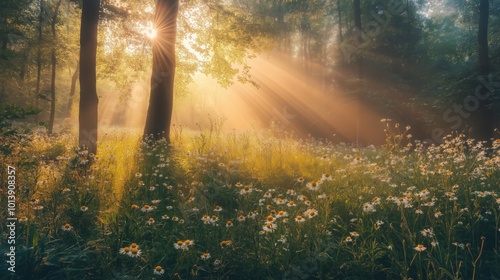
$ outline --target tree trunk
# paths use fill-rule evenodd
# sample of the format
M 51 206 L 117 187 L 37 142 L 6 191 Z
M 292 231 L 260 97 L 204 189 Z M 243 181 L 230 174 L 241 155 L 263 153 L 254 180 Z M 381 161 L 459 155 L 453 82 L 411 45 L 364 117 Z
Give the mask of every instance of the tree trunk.
M 77 64 L 74 74 L 72 75 L 71 84 L 69 95 L 68 104 L 66 114 L 66 118 L 70 118 L 71 116 L 71 110 L 73 102 L 73 98 L 76 90 L 76 84 L 79 74 L 80 63 L 78 59 Z
M 488 39 L 489 4 L 489 0 L 480 0 L 479 11 L 478 41 L 478 76 L 488 81 L 487 77 L 490 73 Z M 494 113 L 491 107 L 491 98 L 488 98 L 483 101 L 478 113 L 478 122 L 472 126 L 477 128 L 475 135 L 475 137 L 481 140 L 488 140 L 493 137 L 494 119 Z M 483 96 L 490 94 L 485 86 L 482 86 L 479 93 Z
M 61 4 L 62 0 L 59 0 L 56 5 L 52 18 L 51 27 L 52 37 L 53 43 L 52 41 L 51 58 L 51 68 L 52 66 L 51 73 L 51 106 L 49 122 L 48 132 L 49 136 L 53 134 L 53 130 L 55 117 L 56 101 L 56 90 L 55 92 L 56 74 L 57 58 L 56 53 L 57 41 L 56 26 L 59 8 Z
M 173 106 L 173 97 L 175 69 L 175 49 L 177 22 L 177 17 L 179 0 L 157 0 L 154 20 L 157 31 L 157 35 L 153 43 L 153 65 L 152 70 L 150 99 L 144 132 L 144 137 L 152 135 L 155 140 L 164 139 L 168 142 L 170 141 L 170 132 L 171 118 Z
M 339 45 L 343 42 L 342 25 L 341 7 L 340 6 L 341 1 L 339 0 L 337 0 L 337 5 L 338 19 L 339 41 Z
M 354 0 L 354 17 L 355 29 L 357 29 L 357 33 L 360 34 L 358 39 L 359 45 L 360 43 L 358 55 L 356 58 L 357 72 L 359 83 L 360 88 L 356 90 L 355 96 L 356 110 L 356 140 L 357 146 L 361 144 L 360 132 L 363 131 L 362 126 L 363 122 L 363 118 L 362 113 L 363 111 L 361 107 L 361 96 L 363 88 L 363 52 L 362 48 L 363 40 L 361 35 L 362 33 L 361 10 L 361 5 L 360 0 Z
M 96 64 L 97 42 L 97 33 L 99 17 L 100 4 L 100 0 L 84 0 L 82 7 L 81 25 L 80 36 L 80 93 L 79 116 L 79 146 L 84 149 L 87 148 L 89 153 L 97 153 L 97 132 L 98 110 L 98 100 L 96 86 Z
M 42 54 L 41 53 L 43 34 L 42 32 L 43 28 L 43 23 L 44 17 L 43 19 L 44 5 L 44 0 L 40 0 L 39 24 L 38 27 L 38 36 L 37 57 L 37 76 L 36 81 L 35 96 L 34 100 L 35 104 L 34 106 L 37 111 L 39 107 L 39 99 L 40 90 L 41 78 L 41 71 L 42 63 L 41 58 Z M 35 123 L 38 123 L 38 115 L 40 113 L 35 114 Z
M 360 0 L 354 0 L 354 18 L 355 28 L 358 30 L 359 34 L 363 33 L 362 32 L 361 13 L 361 7 Z M 359 55 L 356 59 L 357 63 L 358 77 L 360 79 L 362 79 L 363 73 L 363 59 L 362 54 L 363 50 L 359 49 Z M 363 42 L 362 36 L 360 34 L 359 36 L 359 43 L 362 44 Z

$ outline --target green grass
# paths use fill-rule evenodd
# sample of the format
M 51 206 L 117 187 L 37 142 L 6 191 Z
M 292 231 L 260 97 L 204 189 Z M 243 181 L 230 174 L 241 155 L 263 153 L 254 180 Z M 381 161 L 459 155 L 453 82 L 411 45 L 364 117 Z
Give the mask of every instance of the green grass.
M 213 121 L 211 128 L 194 131 L 175 126 L 171 144 L 143 142 L 136 131 L 108 130 L 100 132 L 98 157 L 75 150 L 76 138 L 69 133 L 53 138 L 35 134 L 26 135 L 14 148 L 11 154 L 2 158 L 2 182 L 5 182 L 7 165 L 15 166 L 17 173 L 17 216 L 27 220 L 18 222 L 16 272 L 13 279 L 306 279 L 500 279 L 499 259 L 500 201 L 498 196 L 500 157 L 499 140 L 491 147 L 460 136 L 449 136 L 441 146 L 426 146 L 408 136 L 409 131 L 387 123 L 387 144 L 382 147 L 357 147 L 346 144 L 334 144 L 316 139 L 297 139 L 282 131 L 222 132 L 220 121 Z M 163 275 L 153 274 L 156 266 L 161 266 Z M 2 253 L 7 252 L 8 244 L 1 243 Z M 6 207 L 1 207 L 1 216 L 6 218 Z M 0 268 L 6 271 L 8 265 L 3 261 Z M 3 222 L 2 229 L 5 238 L 7 230 Z

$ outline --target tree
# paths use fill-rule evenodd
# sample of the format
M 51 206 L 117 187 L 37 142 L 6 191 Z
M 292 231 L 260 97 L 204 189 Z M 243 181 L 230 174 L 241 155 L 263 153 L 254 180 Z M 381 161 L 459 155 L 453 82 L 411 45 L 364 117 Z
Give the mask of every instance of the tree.
M 80 35 L 80 95 L 79 118 L 79 146 L 88 148 L 89 153 L 96 153 L 97 149 L 97 131 L 98 109 L 98 100 L 96 86 L 96 64 L 97 42 L 97 31 L 99 18 L 100 0 L 84 0 L 82 6 L 81 26 Z
M 156 37 L 153 43 L 153 63 L 152 70 L 150 99 L 144 132 L 144 136 L 152 135 L 156 140 L 165 139 L 168 143 L 170 140 L 170 128 L 173 105 L 174 81 L 176 61 L 175 56 L 175 47 L 177 28 L 177 19 L 179 0 L 157 0 L 156 2 L 154 23 L 157 31 Z
M 59 10 L 62 0 L 58 0 L 55 7 L 53 15 L 51 21 L 51 30 L 53 43 L 51 51 L 51 90 L 51 105 L 49 122 L 48 133 L 50 136 L 53 132 L 53 129 L 55 116 L 56 98 L 56 91 L 55 87 L 56 79 L 56 69 L 57 63 L 56 48 L 57 40 L 56 26 Z
M 490 73 L 489 57 L 488 36 L 489 10 L 489 0 L 480 0 L 479 7 L 479 20 L 477 37 L 478 41 L 478 75 L 484 79 L 487 79 L 487 77 Z M 488 140 L 493 137 L 493 127 L 494 115 L 491 107 L 492 103 L 488 97 L 483 103 L 479 111 L 479 118 L 477 125 L 477 138 L 483 140 Z M 480 96 L 486 96 L 489 94 L 487 87 L 481 87 L 480 92 Z

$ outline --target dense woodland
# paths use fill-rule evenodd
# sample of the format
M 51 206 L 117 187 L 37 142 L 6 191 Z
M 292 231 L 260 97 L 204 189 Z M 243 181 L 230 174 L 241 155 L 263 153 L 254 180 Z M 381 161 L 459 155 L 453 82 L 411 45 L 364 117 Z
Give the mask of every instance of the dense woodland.
M 339 95 L 356 104 L 348 117 L 351 128 L 356 127 L 357 135 L 340 132 L 339 139 L 368 144 L 378 141 L 367 132 L 375 121 L 366 111 L 413 126 L 414 136 L 436 143 L 449 132 L 456 131 L 481 139 L 492 138 L 494 125 L 498 125 L 498 101 L 500 49 L 500 3 L 496 1 L 409 1 L 274 0 L 202 1 L 179 1 L 179 15 L 162 15 L 166 25 L 176 22 L 175 47 L 175 88 L 171 94 L 180 100 L 194 94 L 189 86 L 196 74 L 202 73 L 213 77 L 221 86 L 228 87 L 235 83 L 250 83 L 261 88 L 260 94 L 275 100 L 284 98 L 254 79 L 248 62 L 256 55 L 266 54 L 278 57 L 301 75 L 311 88 L 319 88 L 321 96 L 315 96 L 306 91 L 299 94 L 334 104 L 339 102 Z M 6 0 L 1 3 L 0 96 L 2 133 L 11 133 L 10 120 L 25 118 L 21 122 L 44 126 L 49 135 L 69 124 L 76 124 L 80 90 L 88 91 L 89 82 L 78 78 L 97 75 L 97 96 L 113 95 L 116 109 L 112 125 L 124 125 L 120 117 L 126 109 L 122 104 L 131 96 L 131 89 L 137 80 L 150 75 L 152 82 L 147 91 L 159 90 L 153 83 L 164 80 L 165 71 L 152 65 L 154 45 L 171 35 L 171 31 L 155 34 L 162 17 L 154 17 L 156 7 L 154 1 L 83 1 L 88 5 L 99 5 L 96 74 L 80 60 L 80 47 L 87 50 L 88 39 L 79 40 L 91 27 L 83 24 L 82 1 L 49 0 Z M 314 108 L 301 112 L 299 108 L 292 108 L 294 116 L 299 117 L 287 128 L 327 139 L 333 131 L 327 122 L 307 122 L 307 116 L 315 114 Z M 97 121 L 97 109 L 80 109 L 81 119 Z M 172 100 L 155 106 L 172 108 Z M 170 120 L 158 125 L 169 131 Z M 150 114 L 157 122 L 170 116 L 158 117 Z M 269 116 L 262 115 L 262 122 L 270 122 Z
M 0 0 L 0 256 L 0 279 L 455 279 L 500 279 L 500 137 L 499 133 L 500 45 L 500 1 L 492 0 L 37 0 Z

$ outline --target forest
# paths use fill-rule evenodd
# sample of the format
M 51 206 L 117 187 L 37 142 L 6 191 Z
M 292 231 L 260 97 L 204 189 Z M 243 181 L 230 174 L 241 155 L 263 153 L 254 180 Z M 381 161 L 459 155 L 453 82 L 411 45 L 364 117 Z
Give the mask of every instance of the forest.
M 490 0 L 4 0 L 0 1 L 0 227 L 1 279 L 454 279 L 500 279 L 500 197 L 500 96 L 500 1 Z

